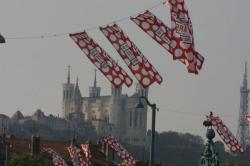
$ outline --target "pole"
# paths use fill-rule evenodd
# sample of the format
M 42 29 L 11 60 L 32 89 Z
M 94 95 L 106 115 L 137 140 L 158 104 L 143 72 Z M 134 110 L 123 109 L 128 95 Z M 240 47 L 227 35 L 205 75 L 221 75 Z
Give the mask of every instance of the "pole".
M 152 109 L 152 126 L 151 131 L 152 129 L 151 134 L 151 145 L 150 160 L 150 166 L 154 166 L 154 155 L 155 149 L 154 151 L 155 139 L 155 127 L 156 111 L 156 106 L 157 105 L 153 104 Z
M 156 106 L 156 104 L 152 104 L 148 101 L 147 97 L 143 96 L 140 96 L 139 101 L 139 102 L 136 106 L 136 108 L 144 108 L 143 103 L 142 105 L 141 99 L 144 99 L 146 102 L 149 107 L 150 105 L 150 107 L 152 110 L 152 120 L 151 135 L 151 142 L 150 157 L 150 166 L 154 166 L 154 160 L 155 146 L 154 148 L 155 144 L 155 125 L 156 115 L 156 111 L 158 110 Z
M 8 150 L 9 152 L 8 147 L 8 143 L 6 143 L 5 146 L 5 159 L 6 157 L 5 162 L 5 166 L 8 166 Z
M 152 111 L 152 120 L 151 135 L 151 143 L 150 158 L 150 166 L 154 166 L 154 162 L 155 146 L 155 125 L 156 115 L 156 111 L 157 109 L 156 104 L 151 104 L 147 98 L 148 97 L 143 96 L 139 97 L 142 98 L 146 101 L 147 105 L 149 105 L 151 107 Z

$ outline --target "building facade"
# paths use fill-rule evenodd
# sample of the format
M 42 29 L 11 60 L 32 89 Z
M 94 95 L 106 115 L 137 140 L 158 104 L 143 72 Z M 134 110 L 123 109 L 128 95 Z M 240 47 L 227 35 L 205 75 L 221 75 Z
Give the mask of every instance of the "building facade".
M 118 89 L 111 85 L 111 94 L 106 96 L 101 96 L 101 88 L 97 86 L 96 73 L 95 70 L 95 74 L 93 86 L 89 87 L 89 97 L 82 97 L 78 84 L 78 79 L 75 84 L 70 82 L 70 67 L 68 73 L 67 83 L 63 83 L 63 114 L 64 118 L 68 119 L 72 113 L 80 113 L 84 114 L 84 122 L 90 122 L 94 127 L 99 138 L 100 137 L 110 134 L 112 135 L 121 141 L 134 145 L 138 145 L 140 146 L 145 145 L 146 140 L 147 122 L 147 107 L 140 109 L 136 109 L 135 106 L 138 102 L 140 96 L 148 96 L 148 89 L 145 89 L 138 84 L 136 85 L 136 89 L 133 95 L 129 96 L 126 94 L 122 94 L 122 87 Z

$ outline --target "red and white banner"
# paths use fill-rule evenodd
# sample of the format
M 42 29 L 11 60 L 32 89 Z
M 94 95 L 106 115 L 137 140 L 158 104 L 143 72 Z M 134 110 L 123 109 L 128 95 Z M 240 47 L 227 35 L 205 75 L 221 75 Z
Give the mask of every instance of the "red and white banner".
M 128 37 L 122 30 L 118 25 L 114 24 L 115 25 L 105 27 L 101 27 L 100 29 L 108 40 L 109 40 L 114 47 L 120 55 L 121 57 L 125 62 L 131 71 L 135 76 L 139 82 L 144 88 L 148 88 L 151 84 L 155 82 L 155 81 L 160 84 L 163 80 L 161 76 L 158 72 L 136 46 Z
M 86 166 L 93 166 L 92 159 L 91 150 L 90 152 L 89 144 L 82 144 L 81 147 L 83 151 L 83 153 L 84 153 L 86 158 L 87 164 Z
M 212 116 L 208 116 L 208 121 L 212 121 L 211 122 L 213 126 L 214 127 L 221 138 L 229 148 L 232 152 L 237 152 L 243 153 L 245 152 L 244 148 L 241 146 L 239 142 L 231 132 L 228 128 L 217 115 L 217 117 Z
M 105 76 L 116 88 L 118 88 L 124 83 L 129 87 L 132 85 L 133 81 L 129 76 L 102 48 L 90 37 L 88 35 L 86 32 L 80 32 L 82 33 L 77 33 L 69 35 L 79 47 L 86 55 L 89 59 Z
M 170 6 L 171 10 L 171 20 L 172 24 L 171 29 L 167 26 L 151 12 L 147 11 L 142 14 L 140 14 L 136 17 L 131 17 L 131 20 L 137 24 L 140 28 L 150 36 L 157 42 L 173 55 L 173 60 L 178 59 L 185 64 L 186 64 L 189 72 L 192 73 L 198 74 L 198 72 L 202 67 L 204 61 L 204 57 L 199 54 L 199 53 L 195 51 L 193 37 L 193 31 L 191 21 L 189 17 L 188 12 L 183 0 L 170 0 L 169 2 L 167 1 Z
M 146 11 L 142 14 L 140 14 L 136 17 L 131 17 L 131 20 L 135 23 L 145 32 L 169 52 L 172 53 L 171 41 L 172 37 L 171 29 L 167 26 L 159 19 L 152 13 L 150 11 Z M 172 56 L 174 57 L 172 58 L 177 59 L 175 55 Z
M 127 151 L 115 138 L 111 136 L 106 136 L 101 139 L 101 142 L 108 144 L 109 147 L 114 150 L 119 157 L 125 162 L 127 166 L 136 166 L 136 161 L 131 154 L 130 155 Z
M 64 159 L 56 152 L 51 148 L 44 148 L 43 147 L 42 152 L 47 154 L 51 156 L 52 158 L 53 164 L 56 166 L 67 166 L 67 165 Z
M 199 53 L 195 51 L 194 44 L 193 29 L 191 19 L 190 19 L 187 6 L 185 4 L 184 0 L 167 0 L 168 3 L 170 7 L 171 13 L 171 20 L 172 36 L 172 40 L 176 42 L 176 46 L 173 51 L 175 52 L 175 51 L 179 49 L 183 50 L 181 56 L 185 57 L 185 59 L 189 64 L 188 68 L 190 73 L 191 72 L 198 73 L 197 69 L 201 69 L 204 61 L 204 57 L 202 57 Z
M 246 116 L 246 120 L 249 124 L 250 122 L 250 115 Z
M 85 162 L 81 154 L 81 149 L 80 149 L 76 147 L 67 147 L 67 149 L 69 153 L 72 160 L 74 166 L 85 166 L 87 165 L 86 160 Z

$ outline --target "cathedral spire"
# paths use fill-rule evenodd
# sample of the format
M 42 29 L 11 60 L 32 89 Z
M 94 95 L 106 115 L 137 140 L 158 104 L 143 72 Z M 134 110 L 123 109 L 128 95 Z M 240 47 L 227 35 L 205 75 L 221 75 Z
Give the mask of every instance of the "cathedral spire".
M 69 64 L 68 68 L 68 72 L 67 83 L 70 84 L 70 70 L 71 66 Z
M 89 87 L 89 96 L 92 97 L 99 97 L 100 95 L 101 88 L 99 87 L 97 87 L 97 83 L 96 72 L 97 71 L 95 68 L 94 72 L 95 70 L 94 77 L 94 82 L 92 87 Z
M 77 76 L 76 83 L 76 87 L 78 87 L 78 84 L 79 80 Z
M 75 87 L 74 94 L 75 99 L 81 99 L 82 95 L 81 97 L 81 94 L 78 83 L 79 83 L 79 80 L 77 76 Z

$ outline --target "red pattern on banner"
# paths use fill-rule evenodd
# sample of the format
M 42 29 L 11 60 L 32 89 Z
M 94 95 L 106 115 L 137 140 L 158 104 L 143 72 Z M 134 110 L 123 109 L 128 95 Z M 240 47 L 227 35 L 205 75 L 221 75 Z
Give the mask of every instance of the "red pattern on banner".
M 89 59 L 106 77 L 116 88 L 118 88 L 124 83 L 129 87 L 132 85 L 133 81 L 125 71 L 107 54 L 92 38 L 90 38 L 86 32 L 82 32 L 80 33 L 70 34 L 70 36 L 79 47 L 86 55 Z
M 127 166 L 136 166 L 136 161 L 131 154 L 129 154 L 125 148 L 113 137 L 111 136 L 106 136 L 102 138 L 101 141 L 102 142 L 107 143 L 110 148 L 114 150 L 119 157 L 125 162 Z
M 204 59 L 200 54 L 195 51 L 194 44 L 193 31 L 191 19 L 190 19 L 187 7 L 185 4 L 184 0 L 167 0 L 168 3 L 170 7 L 171 13 L 171 20 L 172 36 L 172 40 L 176 41 L 177 43 L 176 42 L 177 45 L 173 51 L 175 53 L 177 49 L 182 49 L 183 51 L 181 56 L 184 56 L 187 61 L 189 64 L 188 68 L 189 72 L 198 73 L 197 68 L 200 70 L 202 66 Z
M 209 122 L 210 120 L 213 126 L 216 130 L 219 135 L 222 139 L 232 152 L 236 152 L 237 151 L 241 153 L 244 153 L 245 151 L 243 147 L 241 146 L 239 142 L 231 132 L 228 128 L 222 121 L 219 117 L 209 116 L 208 119 Z
M 163 80 L 161 76 L 158 72 L 136 46 L 128 37 L 122 30 L 118 25 L 114 24 L 113 26 L 109 26 L 100 28 L 100 29 L 108 40 L 109 40 L 125 62 L 131 71 L 135 76 L 141 85 L 145 88 L 149 87 L 152 83 L 156 81 L 160 84 Z
M 89 144 L 82 144 L 81 146 L 86 158 L 87 166 L 93 166 L 92 159 L 91 150 L 90 152 Z
M 86 160 L 85 162 L 81 154 L 81 149 L 80 149 L 76 147 L 67 147 L 67 149 L 69 153 L 72 160 L 74 166 L 85 166 L 87 165 Z
M 246 120 L 249 124 L 250 122 L 250 115 L 248 116 L 246 116 Z
M 168 51 L 171 53 L 172 53 L 171 41 L 172 37 L 171 29 L 167 26 L 159 19 L 153 14 L 150 11 L 146 11 L 142 14 L 140 14 L 136 17 L 131 17 L 131 20 L 134 22 L 144 31 L 151 37 Z
M 199 53 L 195 51 L 193 37 L 193 32 L 191 20 L 189 17 L 188 12 L 183 0 L 173 0 L 167 4 L 169 4 L 171 9 L 171 19 L 172 25 L 171 29 L 167 26 L 159 19 L 155 15 L 148 11 L 147 11 L 142 14 L 140 14 L 136 17 L 131 17 L 131 20 L 137 24 L 137 25 L 157 42 L 173 55 L 173 60 L 178 59 L 185 64 L 187 64 L 187 68 L 190 73 L 198 74 L 198 72 L 202 67 L 204 61 L 204 57 L 199 54 Z
M 52 149 L 50 148 L 43 148 L 42 151 L 44 153 L 46 153 L 52 157 L 53 163 L 55 166 L 67 166 L 67 165 L 64 159 L 56 152 Z

